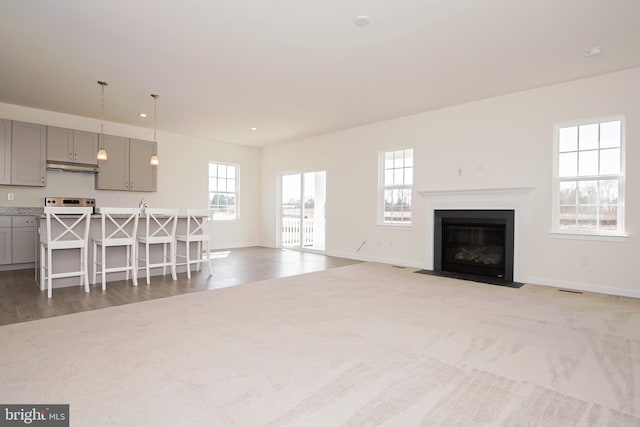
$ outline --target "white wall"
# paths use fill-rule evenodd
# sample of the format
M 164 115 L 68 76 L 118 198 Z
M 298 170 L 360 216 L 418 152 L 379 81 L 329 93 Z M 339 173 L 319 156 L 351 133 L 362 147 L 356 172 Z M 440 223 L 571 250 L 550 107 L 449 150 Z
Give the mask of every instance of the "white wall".
M 278 173 L 285 171 L 327 170 L 327 251 L 334 254 L 423 267 L 425 249 L 424 202 L 416 192 L 424 190 L 439 190 L 514 187 L 534 187 L 530 203 L 528 282 L 628 295 L 640 296 L 640 242 L 636 234 L 640 226 L 640 175 L 636 165 L 640 165 L 640 68 L 508 95 L 356 128 L 305 140 L 264 148 L 262 158 L 262 197 L 261 240 L 264 245 L 273 246 L 277 244 L 276 222 Z M 551 238 L 553 124 L 579 119 L 619 114 L 626 116 L 626 225 L 630 237 L 624 242 L 587 241 Z M 414 226 L 406 231 L 376 226 L 377 180 L 377 156 L 379 150 L 413 147 L 415 158 Z M 579 265 L 582 257 L 589 258 L 589 265 Z M 357 248 L 366 240 L 366 244 L 357 253 Z
M 76 196 L 95 197 L 99 206 L 137 206 L 142 196 L 153 207 L 205 207 L 207 202 L 207 163 L 211 160 L 241 164 L 241 221 L 215 224 L 216 247 L 248 246 L 261 243 L 268 247 L 277 245 L 276 223 L 278 174 L 284 172 L 327 170 L 327 253 L 413 266 L 423 266 L 425 253 L 424 204 L 417 191 L 431 190 L 513 187 L 535 187 L 531 197 L 531 216 L 528 282 L 640 296 L 640 264 L 637 259 L 640 248 L 637 232 L 640 226 L 640 174 L 635 166 L 640 164 L 640 68 L 508 95 L 343 131 L 315 138 L 259 149 L 221 143 L 163 132 L 158 133 L 159 168 L 157 193 L 136 193 L 94 190 L 93 175 L 48 172 L 46 188 L 0 186 L 0 206 L 42 206 L 44 196 Z M 582 241 L 550 238 L 551 212 L 553 129 L 555 123 L 616 114 L 626 116 L 626 220 L 629 237 L 626 242 Z M 404 231 L 376 226 L 377 180 L 377 156 L 380 149 L 415 147 L 414 226 Z M 0 117 L 4 118 L 98 132 L 98 120 L 0 103 Z M 152 129 L 105 122 L 105 133 L 152 140 Z M 7 192 L 16 193 L 15 201 L 7 201 Z M 582 257 L 589 258 L 589 266 L 579 265 Z M 361 250 L 356 249 L 366 240 Z
M 216 222 L 213 226 L 215 238 L 213 244 L 216 248 L 248 246 L 258 244 L 260 204 L 259 193 L 260 171 L 260 149 L 218 142 L 159 131 L 157 136 L 159 157 L 157 193 L 94 190 L 94 175 L 87 174 L 47 171 L 47 187 L 0 186 L 0 206 L 15 207 L 42 207 L 45 197 L 65 196 L 72 197 L 94 197 L 98 206 L 118 206 L 137 207 L 142 197 L 152 207 L 206 208 L 208 203 L 208 161 L 239 163 L 241 188 L 240 199 L 240 220 L 231 222 Z M 0 103 L 0 118 L 98 132 L 100 128 L 99 120 Z M 104 133 L 153 141 L 153 129 L 106 122 L 104 126 Z M 7 201 L 8 192 L 15 193 L 15 200 Z

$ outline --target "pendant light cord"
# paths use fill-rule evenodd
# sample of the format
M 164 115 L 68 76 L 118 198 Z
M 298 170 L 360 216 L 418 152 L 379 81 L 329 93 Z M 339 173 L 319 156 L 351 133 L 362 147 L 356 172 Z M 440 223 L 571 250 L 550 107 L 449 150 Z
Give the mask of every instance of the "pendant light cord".
M 154 100 L 154 125 L 153 123 L 154 131 L 154 136 L 153 138 L 154 142 L 153 153 L 150 160 L 150 164 L 154 166 L 159 166 L 159 160 L 157 154 L 157 98 L 160 96 L 157 94 L 151 94 L 151 96 Z
M 107 153 L 104 149 L 103 145 L 104 125 L 104 89 L 106 85 L 107 87 L 107 82 L 103 81 L 96 81 L 101 87 L 101 101 L 100 130 L 99 143 L 98 147 L 98 151 L 96 155 L 97 160 L 104 161 L 108 159 Z
M 101 126 L 100 133 L 103 134 L 104 116 L 104 88 L 108 83 L 104 81 L 98 81 L 97 83 L 102 86 L 101 87 Z
M 151 95 L 154 99 L 154 142 L 157 142 L 156 134 L 157 124 L 157 98 L 160 96 L 156 94 L 151 94 Z

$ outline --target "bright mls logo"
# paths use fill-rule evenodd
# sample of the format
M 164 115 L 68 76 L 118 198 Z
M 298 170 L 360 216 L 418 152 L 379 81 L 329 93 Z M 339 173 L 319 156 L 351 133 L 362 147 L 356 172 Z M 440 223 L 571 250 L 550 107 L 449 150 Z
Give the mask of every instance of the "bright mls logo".
M 8 405 L 0 404 L 0 427 L 19 426 L 36 426 L 69 427 L 69 404 L 43 405 Z

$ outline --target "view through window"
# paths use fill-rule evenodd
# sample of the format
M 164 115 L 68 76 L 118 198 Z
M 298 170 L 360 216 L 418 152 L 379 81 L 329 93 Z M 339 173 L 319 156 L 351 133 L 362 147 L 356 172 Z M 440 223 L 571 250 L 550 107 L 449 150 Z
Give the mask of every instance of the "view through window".
M 238 219 L 238 195 L 239 165 L 211 162 L 209 165 L 209 207 L 214 210 L 214 220 L 233 220 Z
M 380 161 L 381 167 L 380 206 L 379 210 L 381 214 L 380 222 L 384 224 L 403 224 L 407 225 L 411 224 L 412 216 L 413 160 L 413 149 L 402 149 L 404 150 L 388 151 L 382 152 Z
M 556 229 L 560 231 L 607 233 L 622 233 L 623 181 L 623 120 L 612 120 L 557 127 L 557 167 L 555 171 L 556 217 Z

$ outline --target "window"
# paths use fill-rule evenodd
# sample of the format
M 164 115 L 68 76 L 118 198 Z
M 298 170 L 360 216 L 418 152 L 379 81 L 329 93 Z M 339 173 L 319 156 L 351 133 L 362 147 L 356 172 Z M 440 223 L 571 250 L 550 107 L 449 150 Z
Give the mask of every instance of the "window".
M 413 174 L 413 149 L 405 149 L 394 151 L 385 151 L 380 153 L 380 184 L 379 207 L 379 223 L 384 224 L 410 225 L 412 218 L 412 196 Z
M 209 207 L 214 210 L 214 220 L 233 220 L 238 219 L 238 194 L 239 172 L 239 165 L 210 162 L 209 165 Z
M 554 170 L 555 217 L 554 222 L 555 231 L 583 234 L 620 235 L 624 233 L 624 160 L 624 128 L 622 119 L 611 120 L 559 126 L 555 130 L 556 159 Z

